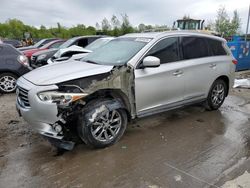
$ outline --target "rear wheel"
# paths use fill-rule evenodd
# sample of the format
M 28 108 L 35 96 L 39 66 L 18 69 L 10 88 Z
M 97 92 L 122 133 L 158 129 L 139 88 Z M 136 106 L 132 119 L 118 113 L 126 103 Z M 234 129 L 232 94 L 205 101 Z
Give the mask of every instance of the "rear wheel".
M 18 77 L 15 75 L 11 73 L 3 73 L 1 74 L 0 75 L 0 92 L 3 93 L 11 93 L 15 91 L 16 89 L 16 81 Z
M 126 129 L 127 125 L 127 115 L 124 109 L 119 109 L 107 110 L 107 109 L 101 113 L 101 114 L 97 116 L 93 122 L 87 125 L 86 122 L 86 117 L 83 117 L 79 118 L 78 131 L 80 136 L 85 143 L 89 146 L 97 148 L 103 148 L 111 145 L 115 143 L 120 140 Z M 97 104 L 91 105 L 91 111 L 90 116 L 91 116 L 99 110 L 103 106 L 99 103 L 95 103 Z M 89 114 L 88 112 L 85 114 Z
M 228 91 L 227 86 L 224 80 L 218 79 L 213 84 L 210 90 L 208 97 L 206 101 L 206 109 L 209 110 L 217 110 L 223 103 L 225 99 L 226 95 Z

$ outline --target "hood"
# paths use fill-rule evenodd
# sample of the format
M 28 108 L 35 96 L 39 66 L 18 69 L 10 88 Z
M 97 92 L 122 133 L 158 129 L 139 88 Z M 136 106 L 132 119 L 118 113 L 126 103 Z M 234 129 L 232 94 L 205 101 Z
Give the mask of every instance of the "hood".
M 32 55 L 34 56 L 38 56 L 44 54 L 48 55 L 53 54 L 51 56 L 57 52 L 59 50 L 57 49 L 48 49 L 46 50 L 37 52 Z
M 113 66 L 100 65 L 78 61 L 73 61 L 69 62 L 64 62 L 54 63 L 50 65 L 44 66 L 34 70 L 22 76 L 26 79 L 36 85 L 50 85 L 59 83 L 67 81 L 85 77 L 106 73 L 112 70 Z

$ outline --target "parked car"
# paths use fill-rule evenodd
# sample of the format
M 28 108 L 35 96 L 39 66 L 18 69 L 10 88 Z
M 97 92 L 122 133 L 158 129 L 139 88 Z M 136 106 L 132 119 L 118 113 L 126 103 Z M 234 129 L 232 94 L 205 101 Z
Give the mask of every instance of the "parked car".
M 13 47 L 18 48 L 23 46 L 21 42 L 19 40 L 11 39 L 5 39 L 4 38 L 3 43 L 12 45 Z
M 55 40 L 58 40 L 58 38 L 45 38 L 47 39 L 43 39 L 34 44 L 35 45 L 24 47 L 18 48 L 19 51 L 23 51 L 27 50 L 40 48 L 46 44 Z
M 81 36 L 72 38 L 68 40 L 58 48 L 60 49 L 64 49 L 69 47 L 73 45 L 79 46 L 83 48 L 97 39 L 100 38 L 105 37 L 100 35 L 96 36 L 95 35 L 93 36 Z M 38 52 L 32 55 L 31 60 L 31 64 L 32 68 L 36 68 L 47 64 L 48 59 L 52 57 L 58 50 L 59 49 L 50 49 L 42 52 Z
M 51 57 L 48 61 L 48 64 L 50 64 L 54 62 L 58 62 L 67 60 L 71 59 L 74 60 L 79 59 L 83 57 L 97 49 L 105 45 L 115 37 L 103 37 L 105 38 L 100 38 L 96 40 L 90 44 L 83 48 L 79 46 L 74 45 L 67 48 L 61 49 L 59 49 L 54 55 L 52 59 Z
M 80 61 L 75 61 L 64 63 L 57 63 L 34 70 L 18 79 L 17 83 L 19 92 L 17 96 L 17 109 L 26 121 L 30 124 L 41 134 L 49 138 L 52 144 L 65 149 L 72 149 L 74 145 L 74 132 L 77 131 L 83 142 L 92 147 L 100 148 L 112 145 L 120 139 L 126 129 L 129 120 L 138 118 L 196 103 L 203 103 L 208 110 L 216 110 L 223 104 L 224 100 L 233 84 L 236 63 L 229 50 L 224 39 L 214 36 L 195 32 L 179 31 L 172 32 L 128 34 L 114 39 L 104 46 L 89 54 Z
M 46 44 L 39 48 L 31 49 L 23 51 L 23 54 L 30 60 L 32 55 L 37 52 L 38 52 L 50 49 L 57 49 L 66 41 L 64 40 L 55 40 L 53 41 L 52 41 Z
M 10 93 L 15 91 L 16 87 L 16 82 L 17 78 L 28 72 L 29 72 L 28 65 L 28 61 L 26 57 L 20 52 L 13 47 L 12 45 L 6 44 L 0 44 L 0 93 Z

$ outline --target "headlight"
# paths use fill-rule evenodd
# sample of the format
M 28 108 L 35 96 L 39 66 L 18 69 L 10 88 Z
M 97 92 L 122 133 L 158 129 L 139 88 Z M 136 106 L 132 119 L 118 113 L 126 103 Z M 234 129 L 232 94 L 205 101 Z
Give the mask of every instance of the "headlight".
M 87 93 L 62 93 L 54 91 L 50 91 L 46 92 L 42 92 L 38 94 L 39 99 L 44 102 L 55 103 L 63 105 L 66 105 L 70 103 L 80 99 L 88 95 Z
M 47 55 L 45 54 L 41 54 L 43 55 L 39 55 L 37 59 L 37 61 L 41 60 L 45 58 L 46 58 Z

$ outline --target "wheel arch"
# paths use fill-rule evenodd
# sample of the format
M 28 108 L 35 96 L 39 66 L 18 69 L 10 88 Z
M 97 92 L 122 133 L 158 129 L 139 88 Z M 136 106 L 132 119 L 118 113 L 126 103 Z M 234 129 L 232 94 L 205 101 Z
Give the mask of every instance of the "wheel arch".
M 126 112 L 127 114 L 128 120 L 132 119 L 131 118 L 131 106 L 129 100 L 129 99 L 125 93 L 119 89 L 102 89 L 100 90 L 99 90 L 86 97 L 84 100 L 87 104 L 88 103 L 93 100 L 104 99 L 111 99 L 116 100 L 120 103 L 122 103 L 121 105 Z
M 0 74 L 9 73 L 10 73 L 18 77 L 20 77 L 20 76 L 17 72 L 9 70 L 0 70 Z
M 217 80 L 223 80 L 226 84 L 227 88 L 227 92 L 226 95 L 227 97 L 229 92 L 229 88 L 230 82 L 229 84 L 230 80 L 229 82 L 229 77 L 225 75 L 221 75 L 223 76 L 218 76 L 220 77 L 216 78 L 215 82 Z

